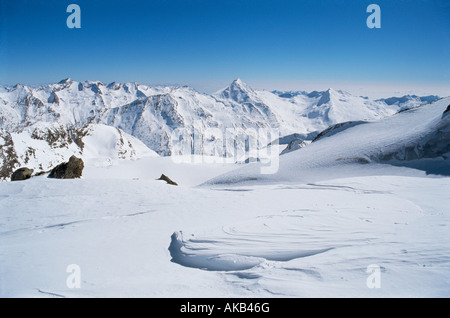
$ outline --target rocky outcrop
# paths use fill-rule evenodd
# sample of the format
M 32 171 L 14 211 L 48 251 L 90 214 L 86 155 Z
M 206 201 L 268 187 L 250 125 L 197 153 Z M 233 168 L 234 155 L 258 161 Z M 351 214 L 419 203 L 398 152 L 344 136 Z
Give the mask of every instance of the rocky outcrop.
M 160 176 L 161 177 L 155 180 L 162 180 L 167 182 L 167 184 L 173 185 L 177 186 L 178 185 L 177 183 L 173 181 L 168 177 L 164 174 L 163 174 Z
M 281 155 L 297 150 L 307 146 L 307 145 L 302 139 L 296 138 L 292 140 L 288 145 L 280 154 Z
M 11 176 L 11 181 L 20 181 L 25 180 L 31 178 L 32 174 L 34 170 L 26 167 L 22 167 L 14 171 L 12 175 Z
M 15 150 L 14 143 L 12 139 L 11 134 L 5 130 L 0 128 L 0 180 L 5 180 L 10 177 L 16 167 L 20 165 L 17 154 Z
M 443 118 L 449 114 L 450 112 L 450 105 L 448 105 L 448 106 L 444 112 L 443 111 L 443 115 L 442 118 Z
M 404 161 L 412 161 L 420 159 L 432 159 L 441 158 L 447 161 L 450 153 L 450 116 L 446 116 L 449 112 L 446 110 L 434 130 L 423 136 L 419 139 L 409 141 L 393 151 L 372 155 L 373 158 L 381 162 Z
M 63 125 L 50 125 L 47 127 L 35 127 L 31 134 L 31 138 L 37 140 L 42 140 L 46 142 L 50 147 L 55 148 L 67 148 L 73 143 L 77 145 L 82 152 L 84 147 L 84 143 L 82 139 L 86 136 L 89 131 L 87 125 L 81 127 L 77 127 L 70 125 L 65 126 Z
M 349 122 L 344 122 L 329 126 L 329 127 L 318 134 L 311 142 L 315 142 L 320 139 L 324 137 L 329 137 L 333 135 L 355 126 L 366 123 L 366 121 L 347 121 Z
M 82 159 L 74 156 L 71 156 L 68 162 L 63 163 L 59 165 L 52 169 L 48 177 L 50 178 L 65 179 L 70 179 L 79 178 L 82 176 L 82 172 L 84 168 L 84 163 Z

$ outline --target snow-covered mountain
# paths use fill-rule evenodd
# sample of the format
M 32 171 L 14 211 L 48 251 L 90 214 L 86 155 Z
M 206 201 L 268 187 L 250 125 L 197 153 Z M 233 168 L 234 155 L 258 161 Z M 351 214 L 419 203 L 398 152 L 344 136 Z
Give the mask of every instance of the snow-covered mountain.
M 261 166 L 257 164 L 242 168 L 211 180 L 208 184 L 225 184 L 251 182 L 260 183 L 267 182 L 272 183 L 289 182 L 294 179 L 298 181 L 307 178 L 318 179 L 331 177 L 330 173 L 342 173 L 341 169 L 348 169 L 345 173 L 352 174 L 352 170 L 357 170 L 360 164 L 388 164 L 416 168 L 430 173 L 450 175 L 450 96 L 428 104 L 402 111 L 390 117 L 371 122 L 357 121 L 336 125 L 324 131 L 316 140 L 306 147 L 287 153 L 279 158 L 279 168 L 275 173 L 268 175 L 261 174 Z M 325 177 L 323 171 L 326 168 L 332 168 L 327 170 Z
M 372 121 L 391 115 L 403 108 L 404 103 L 411 104 L 411 99 L 383 100 L 377 101 L 355 96 L 343 91 L 329 89 L 322 92 L 294 92 L 286 93 L 255 90 L 238 78 L 227 87 L 211 95 L 200 93 L 189 87 L 152 87 L 135 83 L 114 83 L 107 84 L 97 81 L 76 82 L 69 78 L 56 83 L 34 88 L 24 85 L 18 84 L 13 87 L 0 87 L 0 127 L 4 141 L 1 153 L 4 162 L 9 162 L 8 166 L 16 166 L 27 163 L 24 149 L 9 150 L 18 147 L 16 142 L 12 145 L 10 136 L 23 135 L 26 140 L 33 140 L 33 131 L 48 127 L 55 127 L 67 131 L 83 130 L 86 125 L 102 124 L 120 129 L 109 131 L 114 135 L 124 133 L 135 137 L 160 155 L 186 154 L 186 148 L 189 153 L 222 156 L 233 156 L 236 149 L 245 149 L 246 141 L 237 137 L 248 134 L 249 129 L 254 131 L 261 129 L 276 131 L 278 135 L 271 138 L 293 135 L 304 140 L 311 140 L 327 127 L 341 122 L 361 120 Z M 230 130 L 234 139 L 231 149 L 227 145 Z M 30 151 L 36 154 L 42 152 L 30 142 Z M 57 159 L 61 157 L 55 147 L 50 147 Z M 67 144 L 65 137 L 55 134 L 61 138 L 60 143 Z M 68 151 L 77 153 L 80 151 L 68 147 Z M 51 145 L 54 139 L 44 141 Z M 44 159 L 44 162 L 56 162 L 52 160 Z M 420 98 L 416 98 L 414 103 L 419 103 Z M 23 158 L 22 162 L 14 157 Z
M 408 95 L 404 95 L 406 96 L 398 97 L 393 97 L 382 99 L 377 100 L 377 101 L 381 101 L 386 103 L 388 105 L 394 105 L 398 106 L 401 110 L 413 107 L 419 106 L 426 103 L 430 103 L 439 99 L 439 96 L 433 95 L 426 96 Z
M 101 165 L 110 165 L 114 159 L 135 159 L 145 156 L 158 156 L 155 152 L 146 147 L 140 140 L 123 132 L 117 128 L 100 124 L 89 124 L 79 127 L 54 123 L 40 123 L 26 128 L 19 132 L 11 132 L 0 127 L 0 179 L 8 179 L 16 168 L 25 166 L 35 170 L 34 173 L 45 172 L 59 164 L 66 161 L 73 155 L 88 160 L 92 160 Z
M 136 84 L 65 83 L 54 85 L 63 89 L 48 99 L 53 92 L 22 87 L 13 92 L 0 88 L 3 114 L 9 113 L 12 117 L 5 116 L 0 129 L 0 161 L 2 172 L 23 164 L 44 171 L 72 153 L 87 159 L 82 180 L 48 180 L 44 174 L 23 182 L 0 182 L 0 297 L 243 297 L 444 297 L 449 295 L 450 260 L 448 251 L 450 216 L 449 178 L 432 176 L 408 166 L 450 175 L 450 98 L 402 111 L 384 118 L 371 120 L 371 116 L 382 117 L 369 109 L 384 105 L 372 101 L 359 119 L 353 120 L 352 108 L 345 101 L 361 99 L 333 90 L 283 97 L 264 91 L 253 90 L 240 82 L 212 96 L 201 94 L 189 88 L 147 88 Z M 153 138 L 159 129 L 168 133 L 191 125 L 222 128 L 228 125 L 252 125 L 259 121 L 267 128 L 271 119 L 285 133 L 279 143 L 291 143 L 279 160 L 278 171 L 261 175 L 262 161 L 241 165 L 216 163 L 208 164 L 179 163 L 168 157 L 156 156 L 138 139 L 124 131 Z M 331 123 L 344 113 L 343 108 L 351 112 L 344 123 L 334 123 L 312 142 L 303 143 L 300 127 L 312 129 Z M 215 145 L 217 135 L 212 128 L 200 146 Z M 169 186 L 155 178 L 166 172 L 179 186 Z M 107 166 L 110 159 L 135 158 L 149 156 L 138 160 L 118 160 Z M 318 110 L 318 116 L 306 116 L 310 109 Z M 12 99 L 10 94 L 21 95 L 22 102 Z M 176 151 L 176 144 L 166 144 L 168 150 Z M 82 288 L 72 288 L 76 280 Z M 274 142 L 270 147 L 283 149 Z M 122 97 L 126 89 L 133 93 Z

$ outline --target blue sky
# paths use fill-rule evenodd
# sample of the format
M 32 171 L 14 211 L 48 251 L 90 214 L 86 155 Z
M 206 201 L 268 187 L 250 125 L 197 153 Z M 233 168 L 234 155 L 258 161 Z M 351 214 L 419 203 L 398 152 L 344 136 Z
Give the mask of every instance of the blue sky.
M 68 76 L 78 81 L 93 80 L 126 82 L 131 81 L 148 84 L 170 84 L 189 85 L 202 92 L 212 92 L 223 87 L 238 77 L 255 88 L 312 90 L 329 88 L 346 89 L 362 95 L 393 95 L 407 92 L 445 94 L 450 95 L 450 0 L 397 0 L 393 1 L 361 0 L 150 0 L 143 1 L 57 0 L 0 0 L 0 37 L 0 85 L 11 85 L 19 82 L 33 85 L 56 82 Z M 66 7 L 73 2 L 81 7 L 81 29 L 68 29 Z M 373 2 L 381 7 L 381 29 L 368 29 L 366 7 Z

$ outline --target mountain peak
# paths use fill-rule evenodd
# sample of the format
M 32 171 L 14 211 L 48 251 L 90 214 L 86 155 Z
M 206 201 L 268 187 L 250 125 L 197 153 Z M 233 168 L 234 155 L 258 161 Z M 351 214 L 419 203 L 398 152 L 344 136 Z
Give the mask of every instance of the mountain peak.
M 67 78 L 66 78 L 62 80 L 59 82 L 57 83 L 60 84 L 64 84 L 71 83 L 74 81 L 69 77 Z
M 251 98 L 249 97 L 254 95 L 254 92 L 252 88 L 241 80 L 240 78 L 237 78 L 227 87 L 217 93 L 221 98 L 230 99 L 234 100 L 235 102 L 242 103 L 247 101 Z
M 321 96 L 317 104 L 317 106 L 321 106 L 321 105 L 330 103 L 332 100 L 333 96 L 334 96 L 339 93 L 338 92 L 331 88 L 326 89 L 328 90 L 322 92 L 321 95 Z
M 239 85 L 243 85 L 245 84 L 240 78 L 236 78 L 232 83 L 233 84 Z
M 337 90 L 332 88 L 328 88 L 325 92 L 326 93 L 329 95 L 334 95 L 338 94 L 341 95 L 345 93 L 345 92 L 341 90 Z
M 244 82 L 239 78 L 237 78 L 231 83 L 230 88 L 234 89 L 245 90 L 252 90 L 250 86 Z

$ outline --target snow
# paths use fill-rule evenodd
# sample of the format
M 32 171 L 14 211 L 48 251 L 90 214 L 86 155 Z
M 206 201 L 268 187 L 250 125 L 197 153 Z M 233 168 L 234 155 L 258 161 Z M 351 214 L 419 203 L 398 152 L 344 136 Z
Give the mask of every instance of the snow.
M 37 172 L 48 171 L 57 165 L 68 160 L 73 155 L 81 158 L 84 160 L 92 160 L 101 165 L 107 165 L 116 160 L 135 159 L 143 157 L 154 157 L 159 155 L 147 147 L 143 142 L 132 136 L 116 128 L 100 124 L 91 124 L 78 129 L 71 127 L 67 127 L 61 126 L 55 123 L 39 123 L 19 132 L 13 132 L 9 133 L 12 140 L 14 153 L 17 157 L 18 163 L 16 169 L 20 167 L 26 167 L 33 169 Z M 78 135 L 80 142 L 77 144 L 71 135 Z M 5 149 L 0 148 L 0 154 L 9 154 Z M 60 136 L 54 141 L 54 136 Z
M 83 158 L 90 159 L 94 158 L 100 160 L 105 158 L 116 159 L 132 158 L 134 159 L 145 156 L 151 156 L 153 157 L 158 156 L 155 152 L 149 149 L 143 142 L 136 138 L 123 132 L 116 128 L 104 125 L 93 125 L 87 136 L 82 139 L 85 144 L 83 152 Z
M 393 114 L 407 105 L 418 105 L 430 101 L 430 97 L 394 98 L 395 102 L 390 100 L 372 100 L 355 96 L 343 91 L 330 89 L 323 92 L 318 92 L 293 94 L 292 98 L 281 97 L 276 93 L 254 89 L 238 78 L 227 87 L 213 95 L 200 93 L 189 87 L 148 86 L 135 83 L 116 83 L 104 84 L 98 81 L 75 82 L 69 78 L 56 84 L 51 84 L 36 88 L 20 85 L 13 88 L 0 89 L 0 128 L 18 132 L 30 126 L 44 122 L 81 127 L 87 124 L 98 123 L 116 127 L 139 139 L 148 147 L 161 155 L 170 155 L 172 151 L 171 134 L 179 128 L 191 129 L 198 126 L 202 129 L 218 128 L 223 133 L 227 128 L 278 129 L 281 137 L 297 133 L 311 140 L 321 131 L 331 125 L 346 121 L 363 120 L 376 120 Z M 214 149 L 216 144 L 223 141 L 219 133 L 213 142 L 204 141 L 203 151 Z M 211 152 L 204 155 L 215 155 Z
M 218 157 L 194 156 L 159 157 L 142 142 L 119 128 L 98 124 L 89 124 L 82 151 L 73 143 L 63 147 L 52 147 L 47 141 L 31 138 L 30 131 L 10 132 L 17 152 L 23 154 L 30 146 L 43 158 L 51 162 L 77 151 L 86 160 L 82 178 L 71 180 L 48 179 L 45 174 L 25 181 L 0 183 L 0 297 L 358 297 L 448 297 L 450 293 L 450 217 L 449 176 L 429 173 L 438 163 L 448 170 L 448 137 L 450 116 L 442 115 L 450 103 L 450 97 L 393 115 L 379 113 L 372 101 L 365 100 L 374 117 L 355 119 L 368 121 L 341 126 L 306 146 L 277 157 L 284 146 L 272 144 L 270 154 L 276 169 L 270 174 L 262 173 L 266 163 L 237 164 Z M 300 94 L 290 98 L 278 97 L 269 92 L 253 90 L 240 81 L 234 83 L 244 89 L 235 97 L 246 99 L 244 92 L 253 99 L 247 104 L 221 100 L 221 96 L 206 96 L 188 88 L 150 88 L 135 84 L 107 85 L 97 82 L 78 83 L 68 80 L 53 86 L 61 92 L 60 99 L 81 108 L 82 94 L 95 96 L 99 106 L 95 111 L 106 111 L 96 90 L 121 104 L 107 89 L 145 94 L 127 106 L 106 109 L 118 123 L 137 123 L 128 116 L 143 116 L 142 126 L 161 123 L 152 119 L 166 114 L 170 120 L 182 119 L 194 123 L 196 112 L 212 126 L 214 119 L 236 124 L 224 109 L 229 106 L 248 110 L 247 116 L 270 118 L 317 109 L 318 99 L 322 101 L 317 123 L 351 112 L 349 100 L 360 100 L 341 91 L 317 92 L 311 96 Z M 71 268 L 79 268 L 80 287 L 76 288 L 68 283 Z M 155 179 L 163 173 L 179 184 L 174 186 Z M 53 127 L 51 123 L 39 123 L 28 129 Z M 134 113 L 131 105 L 142 110 Z M 157 106 L 165 111 L 155 113 Z M 159 90 L 164 94 L 150 95 Z
M 327 176 L 323 168 L 334 168 L 329 173 L 335 173 L 340 170 L 347 170 L 346 164 L 353 162 L 363 162 L 368 163 L 387 162 L 403 166 L 417 166 L 418 160 L 408 160 L 406 154 L 411 151 L 417 154 L 423 152 L 429 136 L 439 135 L 444 142 L 441 146 L 439 157 L 435 159 L 444 161 L 443 166 L 449 168 L 449 159 L 444 155 L 450 151 L 447 140 L 448 129 L 450 121 L 448 116 L 443 117 L 443 113 L 450 102 L 450 98 L 444 98 L 434 103 L 397 114 L 378 121 L 363 123 L 356 125 L 346 125 L 348 128 L 328 137 L 321 138 L 302 149 L 285 154 L 279 158 L 279 168 L 276 173 L 269 175 L 260 174 L 261 165 L 254 165 L 231 172 L 208 181 L 207 185 L 224 184 L 291 182 L 291 180 L 314 181 Z M 430 162 L 423 169 L 429 169 L 437 162 Z M 352 174 L 351 168 L 346 173 Z M 374 169 L 380 169 L 375 165 Z
M 399 171 L 397 176 L 388 175 L 347 177 L 319 182 L 208 188 L 194 186 L 219 173 L 234 169 L 234 165 L 176 164 L 168 157 L 149 157 L 131 161 L 121 161 L 112 166 L 100 167 L 88 163 L 83 178 L 76 180 L 49 180 L 44 175 L 22 182 L 0 183 L 0 225 L 1 297 L 347 297 L 445 297 L 449 295 L 450 256 L 448 249 L 450 219 L 448 212 L 450 178 L 428 176 L 415 170 Z M 371 289 L 366 286 L 369 265 L 377 265 L 381 270 L 381 289 Z M 67 287 L 67 267 L 74 263 L 80 267 L 81 285 L 79 289 Z M 181 185 L 176 187 L 155 180 L 163 172 Z

